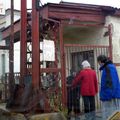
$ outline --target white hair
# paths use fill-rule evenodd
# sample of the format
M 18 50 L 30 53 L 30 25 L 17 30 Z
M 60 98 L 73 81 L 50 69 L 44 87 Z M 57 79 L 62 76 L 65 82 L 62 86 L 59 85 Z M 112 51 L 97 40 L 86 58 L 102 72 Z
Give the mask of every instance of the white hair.
M 82 63 L 83 68 L 91 67 L 90 63 L 86 60 L 85 59 Z

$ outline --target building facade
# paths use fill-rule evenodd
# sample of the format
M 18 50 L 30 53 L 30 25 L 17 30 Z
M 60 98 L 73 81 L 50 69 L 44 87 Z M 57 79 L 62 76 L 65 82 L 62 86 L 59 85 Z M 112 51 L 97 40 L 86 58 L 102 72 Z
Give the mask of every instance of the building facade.
M 62 85 L 61 83 L 62 92 L 65 93 L 65 78 L 71 73 L 69 72 L 71 68 L 75 70 L 77 73 L 81 68 L 81 63 L 84 59 L 88 59 L 92 66 L 96 71 L 98 75 L 98 79 L 99 77 L 100 79 L 99 66 L 97 62 L 97 56 L 101 54 L 104 54 L 110 57 L 113 61 L 116 66 L 117 66 L 118 72 L 120 75 L 120 61 L 119 63 L 120 55 L 120 36 L 119 32 L 120 24 L 119 19 L 120 21 L 120 10 L 109 6 L 105 6 L 91 5 L 71 3 L 62 2 L 58 4 L 49 3 L 43 6 L 40 10 L 39 18 L 41 19 L 40 24 L 36 23 L 41 26 L 45 26 L 45 29 L 40 29 L 40 33 L 43 35 L 41 40 L 41 36 L 39 37 L 40 41 L 44 40 L 54 40 L 52 41 L 58 44 L 55 47 L 55 58 L 57 58 L 55 62 L 51 61 L 40 60 L 39 62 L 43 62 L 44 63 L 41 68 L 41 66 L 37 66 L 36 63 L 39 65 L 38 61 L 36 62 L 36 56 L 38 60 L 39 59 L 38 57 L 40 53 L 36 53 L 35 49 L 34 52 L 29 49 L 27 45 L 28 50 L 30 51 L 27 51 L 28 54 L 34 53 L 31 59 L 35 59 L 34 60 L 35 69 L 31 72 L 31 65 L 32 61 L 27 61 L 26 62 L 24 58 L 21 58 L 22 60 L 21 68 L 25 71 L 24 67 L 29 66 L 30 66 L 30 68 L 27 68 L 28 71 L 26 73 L 34 73 L 34 78 L 32 80 L 35 84 L 39 81 L 36 82 L 36 77 L 38 81 L 39 80 L 39 76 L 46 75 L 50 72 L 53 74 L 53 73 L 58 72 L 59 75 L 59 69 L 60 69 L 61 74 L 60 78 Z M 15 42 L 20 41 L 21 24 L 20 20 L 19 20 L 14 23 L 14 30 Z M 10 37 L 10 25 L 3 30 L 2 31 L 3 38 L 9 43 Z M 41 47 L 40 44 L 36 44 L 36 39 L 31 39 L 32 37 L 30 36 L 30 40 L 28 40 L 29 38 L 27 37 L 26 41 L 22 41 L 25 42 L 23 43 L 32 42 L 29 44 L 36 49 L 35 47 Z M 26 50 L 27 49 L 22 48 L 22 54 L 26 57 L 28 57 L 26 53 Z M 20 66 L 17 66 L 18 62 L 19 61 L 15 61 L 14 66 L 14 68 L 18 68 Z M 28 25 L 27 23 L 27 27 L 29 27 L 33 28 L 35 27 L 31 25 L 31 21 L 30 20 Z M 99 99 L 97 97 L 97 102 L 100 106 L 99 102 Z M 20 59 L 17 55 L 13 57 Z M 2 62 L 5 59 L 3 54 Z M 52 29 L 53 30 L 49 29 L 49 24 Z M 41 69 L 41 73 L 40 74 L 38 70 Z M 34 36 L 36 31 L 30 30 L 34 32 Z M 54 67 L 50 70 L 49 67 Z M 56 79 L 58 77 L 57 73 L 56 75 Z M 46 71 L 46 74 L 42 74 L 42 72 L 45 73 Z M 47 28 L 46 32 L 44 30 Z M 29 34 L 27 30 L 27 35 Z M 2 71 L 6 72 L 4 69 Z M 25 47 L 25 44 L 22 46 Z M 32 46 L 33 44 L 36 46 Z M 36 76 L 36 72 L 38 76 Z M 38 85 L 34 86 L 35 87 Z
M 4 74 L 9 72 L 9 51 L 7 50 L 0 50 L 0 65 L 1 63 L 0 70 L 0 77 L 1 79 L 4 75 Z M 0 31 L 3 30 L 3 29 L 8 27 L 9 25 L 10 27 L 11 21 L 11 9 L 7 9 L 5 12 L 5 15 L 0 15 Z M 0 44 L 1 46 L 5 46 L 7 45 L 8 47 L 9 43 L 9 42 L 3 39 L 2 40 L 2 35 L 0 32 Z M 14 10 L 14 21 L 16 21 L 20 19 L 20 11 L 18 10 Z M 20 43 L 15 44 L 17 43 L 15 43 L 14 48 L 14 55 L 19 57 L 19 52 L 20 50 L 18 45 L 16 45 Z M 13 59 L 17 62 L 15 63 L 19 62 L 19 58 L 18 61 L 15 59 L 17 58 Z M 19 64 L 16 65 L 19 70 L 19 65 Z M 15 70 L 16 71 L 19 71 L 17 70 L 16 69 L 15 67 Z

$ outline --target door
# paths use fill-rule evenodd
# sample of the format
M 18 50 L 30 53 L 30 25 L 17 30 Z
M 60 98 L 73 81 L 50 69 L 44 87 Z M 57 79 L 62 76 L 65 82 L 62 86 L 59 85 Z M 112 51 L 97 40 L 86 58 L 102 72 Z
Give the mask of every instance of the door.
M 89 51 L 84 51 L 71 53 L 72 63 L 72 69 L 77 72 L 81 70 L 82 69 L 82 65 L 81 64 L 84 60 L 88 60 L 88 61 L 91 65 L 91 66 L 94 70 L 94 51 L 92 50 L 87 50 Z

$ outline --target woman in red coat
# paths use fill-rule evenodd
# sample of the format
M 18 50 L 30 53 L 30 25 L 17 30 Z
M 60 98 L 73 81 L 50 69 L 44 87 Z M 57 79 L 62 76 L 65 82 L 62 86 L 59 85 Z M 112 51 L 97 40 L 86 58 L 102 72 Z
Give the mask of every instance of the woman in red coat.
M 82 62 L 83 70 L 80 71 L 74 79 L 72 85 L 74 87 L 76 87 L 79 83 L 80 85 L 80 94 L 82 95 L 84 103 L 84 112 L 86 113 L 90 112 L 95 111 L 95 95 L 97 94 L 98 90 L 98 83 L 96 75 L 96 72 L 92 69 L 91 68 L 91 67 L 88 61 L 86 60 Z

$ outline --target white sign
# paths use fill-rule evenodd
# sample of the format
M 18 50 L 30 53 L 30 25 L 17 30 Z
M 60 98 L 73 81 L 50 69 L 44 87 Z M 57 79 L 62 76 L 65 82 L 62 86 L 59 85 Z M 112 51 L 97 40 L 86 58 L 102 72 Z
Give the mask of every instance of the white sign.
M 43 51 L 44 52 L 40 55 L 42 60 L 45 61 L 55 61 L 55 45 L 53 40 L 46 40 L 44 39 L 42 43 L 41 41 L 40 47 Z
M 0 0 L 0 15 L 4 15 L 5 13 L 5 9 L 4 0 Z

